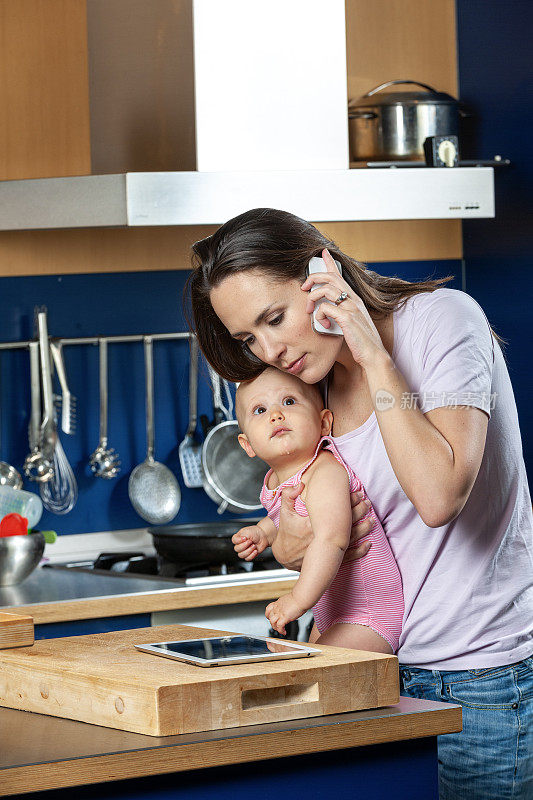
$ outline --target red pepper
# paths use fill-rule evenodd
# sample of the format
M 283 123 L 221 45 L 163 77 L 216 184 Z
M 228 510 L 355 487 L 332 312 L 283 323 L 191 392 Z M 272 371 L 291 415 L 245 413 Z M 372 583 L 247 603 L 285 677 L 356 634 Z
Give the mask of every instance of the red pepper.
M 16 535 L 26 535 L 28 532 L 28 519 L 15 512 L 12 512 L 3 517 L 3 518 L 0 522 L 0 537 L 4 537 Z

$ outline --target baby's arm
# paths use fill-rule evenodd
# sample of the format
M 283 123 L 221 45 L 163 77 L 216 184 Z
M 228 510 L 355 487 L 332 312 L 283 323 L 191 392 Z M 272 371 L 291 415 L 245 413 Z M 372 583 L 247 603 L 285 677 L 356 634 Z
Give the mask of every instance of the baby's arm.
M 272 545 L 276 537 L 277 530 L 272 520 L 268 516 L 258 521 L 256 525 L 247 526 L 239 530 L 232 538 L 235 550 L 242 559 L 249 561 L 253 560 L 258 554 L 264 551 L 267 547 Z
M 332 582 L 338 570 L 350 541 L 351 519 L 350 489 L 347 471 L 334 457 L 326 451 L 309 481 L 305 502 L 313 529 L 313 538 L 305 554 L 299 579 L 292 591 L 298 603 L 304 605 L 306 610 L 314 606 Z
M 313 531 L 313 538 L 306 551 L 302 565 L 301 574 L 292 591 L 267 607 L 266 614 L 274 628 L 281 633 L 285 633 L 285 624 L 291 620 L 296 619 L 315 604 L 332 582 L 338 570 L 350 540 L 351 518 L 350 488 L 346 469 L 327 451 L 319 456 L 320 460 L 308 481 L 305 503 L 308 511 Z

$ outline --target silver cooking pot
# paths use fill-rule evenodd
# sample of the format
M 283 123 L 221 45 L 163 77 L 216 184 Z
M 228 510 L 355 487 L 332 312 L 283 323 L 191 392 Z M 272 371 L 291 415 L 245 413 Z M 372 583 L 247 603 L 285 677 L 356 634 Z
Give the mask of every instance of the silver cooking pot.
M 459 119 L 459 102 L 451 96 L 443 92 L 439 92 L 426 84 L 410 80 L 394 80 L 379 85 L 348 106 L 351 161 L 382 160 L 386 161 L 407 160 L 424 160 L 423 142 L 428 136 L 458 135 Z M 412 90 L 381 92 L 385 88 L 399 84 L 413 84 L 427 91 Z

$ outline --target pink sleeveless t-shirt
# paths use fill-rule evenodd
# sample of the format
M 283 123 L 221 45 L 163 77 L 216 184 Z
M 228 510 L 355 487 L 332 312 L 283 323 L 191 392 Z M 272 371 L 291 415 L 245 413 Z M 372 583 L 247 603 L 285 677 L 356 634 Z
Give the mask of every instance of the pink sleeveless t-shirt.
M 400 574 L 382 526 L 371 505 L 365 517 L 370 516 L 374 523 L 371 531 L 362 541 L 370 539 L 372 545 L 367 555 L 355 561 L 342 563 L 332 583 L 314 607 L 313 612 L 318 630 L 322 633 L 334 625 L 340 623 L 360 624 L 370 627 L 387 641 L 395 653 L 398 646 L 404 607 Z M 294 475 L 271 491 L 267 486 L 272 470 L 265 477 L 259 500 L 278 529 L 281 509 L 281 495 L 284 488 L 297 485 L 306 469 L 315 461 L 321 449 L 328 449 L 346 470 L 351 491 L 362 491 L 364 499 L 368 499 L 361 482 L 350 467 L 343 461 L 331 437 L 325 436 L 319 441 L 312 459 Z M 308 516 L 307 508 L 299 495 L 294 504 L 295 511 L 301 516 Z

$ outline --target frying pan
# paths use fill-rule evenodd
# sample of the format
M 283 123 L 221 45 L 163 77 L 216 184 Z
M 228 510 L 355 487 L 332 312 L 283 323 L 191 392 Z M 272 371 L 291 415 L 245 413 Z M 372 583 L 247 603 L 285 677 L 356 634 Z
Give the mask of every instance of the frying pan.
M 208 563 L 213 566 L 223 564 L 234 564 L 240 561 L 230 538 L 244 526 L 257 523 L 258 518 L 241 519 L 209 523 L 197 523 L 169 526 L 163 526 L 147 529 L 152 535 L 156 552 L 165 559 L 177 564 L 193 564 Z M 255 561 L 265 561 L 273 558 L 271 547 L 267 549 L 256 557 Z

